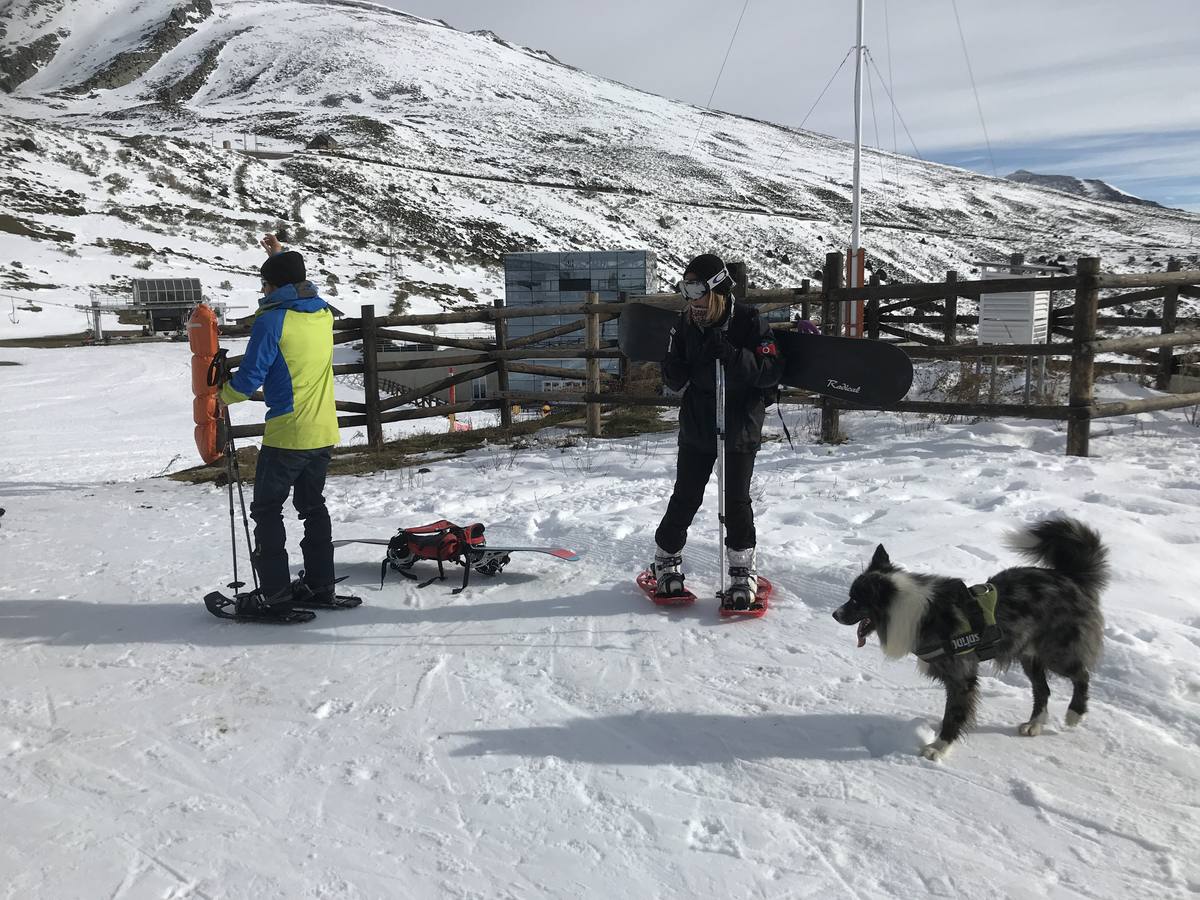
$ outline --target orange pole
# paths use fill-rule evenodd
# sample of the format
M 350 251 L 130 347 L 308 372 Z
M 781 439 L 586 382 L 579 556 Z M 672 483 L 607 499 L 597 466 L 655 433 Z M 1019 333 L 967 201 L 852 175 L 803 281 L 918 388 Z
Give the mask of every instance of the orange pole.
M 847 301 L 844 306 L 844 334 L 849 337 L 863 337 L 865 333 L 865 304 L 863 300 Z M 859 248 L 858 252 L 849 252 L 846 257 L 846 285 L 850 287 L 862 287 L 865 283 L 865 248 Z

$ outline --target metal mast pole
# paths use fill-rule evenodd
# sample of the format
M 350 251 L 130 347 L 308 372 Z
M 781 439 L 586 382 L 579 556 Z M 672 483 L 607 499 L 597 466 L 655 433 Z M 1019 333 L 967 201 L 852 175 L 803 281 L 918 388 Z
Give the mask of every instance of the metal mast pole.
M 719 559 L 720 585 L 718 593 L 719 602 L 724 603 L 726 568 L 725 527 L 725 517 L 726 513 L 725 498 L 726 405 L 726 384 L 724 363 L 718 358 L 715 362 L 716 396 L 716 427 L 717 449 L 719 541 Z M 733 303 L 732 296 L 729 302 Z
M 852 257 L 855 259 L 860 246 L 861 211 L 860 207 L 861 193 L 862 84 L 862 70 L 864 51 L 863 39 L 864 29 L 864 0 L 858 0 L 857 9 L 857 35 L 855 51 L 856 59 L 854 114 L 855 145 L 854 150 L 853 176 L 852 226 L 851 247 Z M 859 287 L 853 280 L 847 285 L 851 287 Z M 852 265 L 851 272 L 856 274 L 856 269 Z M 858 277 L 852 273 L 852 278 Z

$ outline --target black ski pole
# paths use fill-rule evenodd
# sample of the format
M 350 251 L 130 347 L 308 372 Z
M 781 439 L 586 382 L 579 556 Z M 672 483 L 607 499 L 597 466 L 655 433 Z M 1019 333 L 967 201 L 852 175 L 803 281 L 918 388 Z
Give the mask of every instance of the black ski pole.
M 244 584 L 239 580 L 236 545 L 236 532 L 235 515 L 233 499 L 233 483 L 234 475 L 233 464 L 228 442 L 226 446 L 228 502 L 231 536 L 231 545 L 233 568 L 233 581 L 227 586 L 236 591 Z M 226 412 L 226 422 L 228 422 L 228 416 Z
M 247 544 L 251 557 L 251 569 L 255 592 L 259 590 L 259 584 L 253 560 L 253 547 L 248 520 L 240 471 L 240 463 L 237 456 L 235 443 L 232 434 L 232 425 L 227 405 L 224 411 L 226 428 L 228 437 L 227 441 L 228 455 L 231 461 L 231 466 L 236 475 L 237 486 Z

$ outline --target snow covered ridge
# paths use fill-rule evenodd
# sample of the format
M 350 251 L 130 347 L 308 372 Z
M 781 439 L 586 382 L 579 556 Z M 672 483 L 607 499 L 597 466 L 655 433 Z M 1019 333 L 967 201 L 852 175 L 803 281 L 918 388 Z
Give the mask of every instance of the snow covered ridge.
M 1106 201 L 1164 208 L 1161 204 L 1129 194 L 1101 180 L 1095 179 L 1081 179 L 1074 176 L 1038 174 L 1022 169 L 1005 176 L 1010 181 L 1044 187 L 1084 197 Z
M 844 248 L 850 204 L 851 147 L 831 138 L 681 104 L 599 78 L 489 35 L 475 35 L 358 0 L 180 0 L 174 3 L 15 1 L 0 10 L 0 65 L 11 79 L 16 51 L 43 41 L 36 69 L 0 100 L 0 291 L 41 304 L 84 302 L 91 290 L 120 296 L 137 266 L 155 275 L 200 277 L 217 300 L 254 304 L 255 231 L 280 226 L 317 261 L 318 279 L 353 315 L 356 302 L 415 312 L 491 300 L 501 291 L 500 258 L 508 251 L 644 248 L 656 251 L 667 282 L 699 247 L 748 261 L 756 286 L 796 285 L 819 269 L 827 251 Z M 1099 202 L 884 153 L 868 152 L 864 166 L 868 264 L 896 279 L 940 278 L 948 268 L 967 273 L 974 258 L 1095 255 L 1142 270 L 1191 253 L 1200 218 L 1183 212 Z M 260 160 L 213 148 L 223 140 L 291 154 L 323 131 L 341 144 L 341 156 L 298 153 L 284 159 Z M 390 255 L 402 273 L 388 276 Z

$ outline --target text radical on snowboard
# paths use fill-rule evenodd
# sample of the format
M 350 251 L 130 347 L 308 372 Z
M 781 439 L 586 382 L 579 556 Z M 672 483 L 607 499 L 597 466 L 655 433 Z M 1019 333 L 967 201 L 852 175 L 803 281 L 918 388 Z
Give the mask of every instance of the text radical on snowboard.
M 893 344 L 857 338 L 847 338 L 788 331 L 774 331 L 774 337 L 784 363 L 781 384 L 865 405 L 893 403 L 902 399 L 911 387 L 913 376 L 912 362 L 904 351 Z M 670 331 L 679 321 L 679 311 L 640 303 L 628 303 L 619 318 L 618 341 L 621 352 L 634 362 L 661 362 L 665 358 Z

